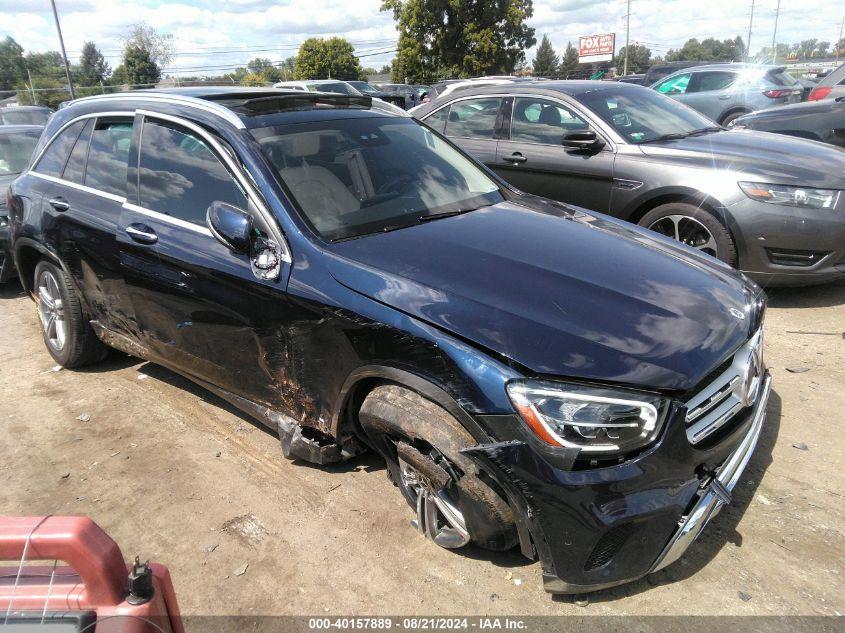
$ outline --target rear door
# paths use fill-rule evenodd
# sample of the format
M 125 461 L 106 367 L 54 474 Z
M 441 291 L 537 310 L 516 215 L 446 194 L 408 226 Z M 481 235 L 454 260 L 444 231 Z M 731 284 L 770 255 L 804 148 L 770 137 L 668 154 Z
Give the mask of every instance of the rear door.
M 601 136 L 600 132 L 591 127 L 584 116 L 570 105 L 546 97 L 532 96 L 516 96 L 513 102 L 508 134 L 498 142 L 495 169 L 504 179 L 526 192 L 604 212 L 609 209 L 613 178 L 614 150 L 608 141 L 600 151 L 589 151 L 563 147 L 560 142 L 566 133 L 591 129 Z
M 86 116 L 66 127 L 48 147 L 33 169 L 33 174 L 45 182 L 41 204 L 45 243 L 54 245 L 81 293 L 90 318 L 114 331 L 130 335 L 135 329 L 116 255 L 115 232 L 125 199 L 127 179 L 127 160 L 132 131 L 132 115 Z
M 494 169 L 496 162 L 496 130 L 503 98 L 498 96 L 491 97 L 477 97 L 457 100 L 438 110 L 427 118 L 425 122 L 448 137 L 475 159 Z
M 702 113 L 713 121 L 720 121 L 728 110 L 738 106 L 745 106 L 745 93 L 734 86 L 738 77 L 737 73 L 730 71 L 715 71 L 701 71 L 693 73 L 686 91 L 679 100 Z
M 190 121 L 147 112 L 136 123 L 141 127 L 135 138 L 137 163 L 130 165 L 130 173 L 137 174 L 137 192 L 124 206 L 117 235 L 122 266 L 137 321 L 142 331 L 144 345 L 162 361 L 192 376 L 257 402 L 278 401 L 280 377 L 269 374 L 272 362 L 262 354 L 267 338 L 278 337 L 278 323 L 288 316 L 285 286 L 290 264 L 281 261 L 279 274 L 274 279 L 260 280 L 253 272 L 249 256 L 232 252 L 214 237 L 206 224 L 206 211 L 213 201 L 222 201 L 255 213 L 258 202 L 242 178 L 234 176 L 233 151 L 220 140 Z

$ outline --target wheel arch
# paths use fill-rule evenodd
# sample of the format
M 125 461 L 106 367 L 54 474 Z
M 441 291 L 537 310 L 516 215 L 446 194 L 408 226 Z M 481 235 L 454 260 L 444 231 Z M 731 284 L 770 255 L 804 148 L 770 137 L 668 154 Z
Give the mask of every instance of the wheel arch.
M 348 375 L 337 397 L 332 418 L 332 435 L 339 440 L 355 421 L 354 416 L 367 394 L 379 384 L 390 383 L 409 389 L 440 406 L 450 414 L 481 444 L 492 440 L 478 423 L 445 389 L 426 378 L 399 368 L 380 365 L 368 365 L 357 368 Z
M 668 188 L 652 191 L 648 197 L 635 200 L 629 207 L 623 215 L 629 222 L 637 224 L 646 213 L 661 205 L 676 202 L 682 202 L 696 205 L 705 209 L 721 220 L 730 232 L 730 223 L 727 218 L 727 208 L 715 198 L 705 193 L 695 189 L 686 187 L 677 187 L 675 188 Z
M 35 269 L 40 260 L 45 259 L 58 266 L 73 280 L 73 277 L 62 259 L 56 253 L 43 243 L 27 238 L 18 238 L 14 244 L 14 258 L 20 281 L 25 292 L 32 295 Z M 74 282 L 74 291 L 78 292 Z
M 735 106 L 730 108 L 721 114 L 718 120 L 720 126 L 725 119 L 733 114 L 739 113 L 744 114 L 748 114 L 753 112 L 753 110 L 745 106 Z

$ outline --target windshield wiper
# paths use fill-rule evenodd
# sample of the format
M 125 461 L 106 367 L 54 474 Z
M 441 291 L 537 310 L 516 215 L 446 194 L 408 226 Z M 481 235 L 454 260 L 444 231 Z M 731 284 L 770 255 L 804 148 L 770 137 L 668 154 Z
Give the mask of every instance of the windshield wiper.
M 726 128 L 719 126 L 710 126 L 708 127 L 699 129 L 691 132 L 686 135 L 689 136 L 695 136 L 709 133 L 714 132 L 722 131 Z
M 664 134 L 651 139 L 643 140 L 639 144 L 653 143 L 662 141 L 682 139 L 687 137 L 690 133 L 667 133 L 669 134 Z
M 421 223 L 452 217 L 477 210 L 478 209 L 486 205 L 480 205 L 482 206 L 471 207 L 455 210 L 421 216 L 418 217 L 418 221 Z

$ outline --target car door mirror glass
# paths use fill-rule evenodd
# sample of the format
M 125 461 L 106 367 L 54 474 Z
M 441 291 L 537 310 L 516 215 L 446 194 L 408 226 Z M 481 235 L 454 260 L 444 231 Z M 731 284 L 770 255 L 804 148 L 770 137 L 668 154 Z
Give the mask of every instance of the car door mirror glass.
M 562 146 L 569 148 L 596 151 L 604 147 L 605 143 L 593 130 L 586 129 L 565 133 L 562 139 Z
M 217 239 L 234 252 L 246 254 L 251 254 L 252 248 L 254 224 L 252 215 L 240 208 L 231 204 L 215 200 L 207 209 L 207 224 L 213 234 Z

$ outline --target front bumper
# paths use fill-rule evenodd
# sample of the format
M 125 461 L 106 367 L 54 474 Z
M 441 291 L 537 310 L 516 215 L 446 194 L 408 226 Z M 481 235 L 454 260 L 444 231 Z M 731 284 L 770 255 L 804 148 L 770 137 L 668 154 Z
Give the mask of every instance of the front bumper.
M 845 279 L 845 195 L 841 195 L 836 209 L 825 210 L 801 208 L 770 204 L 744 198 L 730 206 L 729 228 L 737 241 L 739 268 L 762 286 L 823 283 Z
M 511 427 L 505 416 L 493 416 L 480 422 L 490 430 L 511 434 L 511 440 L 464 450 L 478 460 L 501 487 L 516 515 L 524 554 L 535 552 L 541 563 L 545 589 L 551 593 L 585 593 L 633 581 L 676 562 L 729 498 L 751 456 L 763 427 L 771 380 L 767 371 L 756 406 L 740 416 L 726 433 L 703 447 L 693 447 L 687 439 L 683 405 L 673 408 L 660 441 L 641 455 L 618 465 L 577 471 L 558 464 L 525 434 L 523 426 Z

